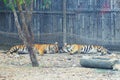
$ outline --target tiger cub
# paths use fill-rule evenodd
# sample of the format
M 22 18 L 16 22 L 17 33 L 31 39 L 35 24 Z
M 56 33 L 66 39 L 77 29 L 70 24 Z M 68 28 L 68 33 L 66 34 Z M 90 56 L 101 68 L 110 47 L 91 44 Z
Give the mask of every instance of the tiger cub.
M 53 44 L 35 44 L 33 45 L 33 49 L 34 51 L 39 53 L 40 55 L 44 55 L 46 53 L 50 54 L 55 53 L 59 52 L 58 51 L 58 43 L 56 42 Z M 19 53 L 28 53 L 28 50 L 25 45 L 17 45 L 12 47 L 11 47 L 9 51 L 8 50 L 7 54 L 12 54 L 16 52 Z
M 64 46 L 63 46 L 61 51 L 64 52 L 71 54 L 80 53 L 93 53 L 100 52 L 102 55 L 107 54 L 111 54 L 111 52 L 102 46 L 90 45 L 86 45 L 74 44 L 70 44 L 64 43 Z

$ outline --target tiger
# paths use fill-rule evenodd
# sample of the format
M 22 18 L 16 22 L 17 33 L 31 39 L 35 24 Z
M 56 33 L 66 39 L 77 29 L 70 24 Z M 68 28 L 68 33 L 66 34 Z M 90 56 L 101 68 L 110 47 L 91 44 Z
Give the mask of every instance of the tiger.
M 77 53 L 94 53 L 99 52 L 102 54 L 100 55 L 111 54 L 111 52 L 107 49 L 102 46 L 92 45 L 88 45 L 74 44 L 70 44 L 64 43 L 64 44 L 61 51 L 67 53 L 72 54 L 70 55 Z
M 55 53 L 59 52 L 58 51 L 58 42 L 53 43 L 55 44 L 33 44 L 33 50 L 41 55 L 44 55 L 46 53 L 50 54 Z M 18 54 L 20 53 L 23 54 L 24 53 L 28 53 L 28 50 L 26 46 L 24 45 L 16 45 L 12 47 L 11 46 L 10 50 L 7 51 L 7 54 L 19 53 Z

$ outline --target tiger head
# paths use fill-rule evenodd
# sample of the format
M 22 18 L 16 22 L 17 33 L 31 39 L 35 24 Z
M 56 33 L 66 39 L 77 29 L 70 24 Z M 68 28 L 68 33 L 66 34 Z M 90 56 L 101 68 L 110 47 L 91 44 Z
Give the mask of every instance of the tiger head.
M 58 42 L 53 43 L 55 44 L 49 44 L 48 48 L 46 49 L 46 53 L 52 54 L 53 53 L 58 53 Z
M 62 52 L 69 53 L 69 54 L 73 54 L 77 53 L 79 49 L 78 50 L 78 45 L 76 44 L 70 44 L 64 43 L 64 46 L 62 48 Z
M 97 49 L 98 52 L 101 52 L 101 55 L 111 54 L 111 52 L 107 49 L 102 46 L 98 46 Z
M 61 50 L 59 50 L 63 53 L 68 53 L 70 51 L 67 49 L 71 48 L 69 47 L 71 46 L 66 43 L 65 42 Z

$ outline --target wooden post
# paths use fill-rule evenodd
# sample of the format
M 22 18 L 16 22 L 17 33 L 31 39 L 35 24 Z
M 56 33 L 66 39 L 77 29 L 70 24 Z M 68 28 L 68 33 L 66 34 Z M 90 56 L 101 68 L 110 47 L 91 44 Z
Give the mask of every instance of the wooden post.
M 66 0 L 63 0 L 63 43 L 66 43 Z

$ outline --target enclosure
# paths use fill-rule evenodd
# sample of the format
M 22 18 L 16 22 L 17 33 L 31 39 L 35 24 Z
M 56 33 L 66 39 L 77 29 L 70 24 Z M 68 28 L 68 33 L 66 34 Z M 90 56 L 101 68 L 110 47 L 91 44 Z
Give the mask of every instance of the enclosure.
M 35 43 L 50 43 L 59 42 L 59 46 L 63 46 L 61 45 L 65 42 L 70 43 L 89 44 L 101 45 L 105 46 L 110 49 L 115 50 L 119 50 L 120 38 L 120 1 L 118 0 L 50 0 L 50 5 L 47 6 L 49 7 L 44 8 L 40 6 L 44 4 L 43 3 L 42 0 L 35 0 L 34 3 L 33 17 L 32 22 L 34 26 L 32 28 L 35 38 Z M 19 44 L 21 41 L 18 36 L 17 34 L 17 30 L 15 26 L 14 17 L 12 11 L 7 8 L 3 3 L 1 0 L 0 2 L 0 41 L 1 39 L 0 44 L 9 45 Z
M 52 43 L 57 42 L 59 43 L 59 47 L 62 47 L 65 42 L 69 43 L 84 44 L 101 45 L 105 47 L 109 50 L 116 54 L 116 56 L 112 55 L 104 55 L 100 57 L 111 57 L 119 60 L 120 58 L 120 51 L 119 53 L 120 47 L 120 0 L 34 0 L 33 8 L 34 6 L 34 8 L 32 12 L 33 14 L 32 24 L 33 23 L 32 29 L 35 38 L 34 43 Z M 90 56 L 95 57 L 100 55 L 98 54 L 80 54 L 70 55 L 67 53 L 59 53 L 59 52 L 55 54 L 45 54 L 42 56 L 36 54 L 37 59 L 40 66 L 35 68 L 31 67 L 30 56 L 27 54 L 17 54 L 10 56 L 6 54 L 4 54 L 11 46 L 18 44 L 22 44 L 22 40 L 19 38 L 17 29 L 15 23 L 13 12 L 3 3 L 3 0 L 0 0 L 0 80 L 41 80 L 39 79 L 46 80 L 107 80 L 119 80 L 120 75 L 120 71 L 115 71 L 112 69 L 87 68 L 80 65 L 80 59 L 87 56 L 92 57 Z M 48 1 L 47 6 L 44 6 L 44 1 Z M 17 11 L 17 14 L 19 14 L 19 11 Z M 120 66 L 118 66 L 119 68 L 120 70 Z

